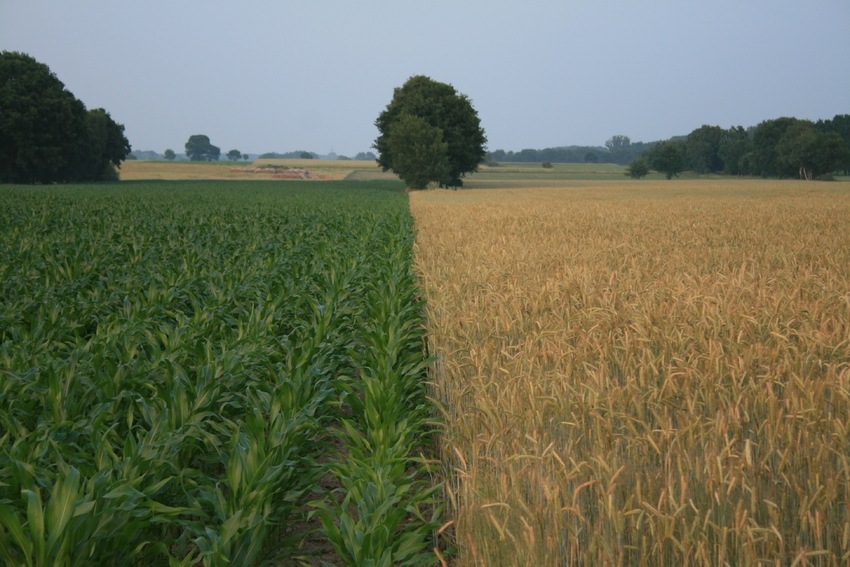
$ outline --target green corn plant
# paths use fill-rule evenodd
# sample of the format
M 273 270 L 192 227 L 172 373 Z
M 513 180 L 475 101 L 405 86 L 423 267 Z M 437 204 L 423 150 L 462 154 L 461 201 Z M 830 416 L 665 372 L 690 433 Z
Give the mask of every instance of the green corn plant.
M 421 310 L 412 291 L 414 283 L 409 270 L 409 241 L 405 236 L 405 223 L 388 223 L 383 244 L 391 261 L 381 265 L 367 284 L 366 305 L 361 314 L 360 342 L 350 350 L 357 367 L 356 378 L 347 380 L 340 387 L 354 415 L 342 421 L 340 437 L 346 445 L 347 456 L 331 468 L 342 484 L 344 497 L 341 503 L 322 501 L 314 502 L 325 533 L 345 565 L 433 565 L 435 558 L 432 549 L 441 509 L 435 496 L 440 487 L 426 480 L 429 465 L 414 455 L 427 435 L 427 414 L 420 399 L 424 391 L 422 382 L 428 363 L 422 348 Z
M 426 553 L 434 547 L 433 535 L 439 525 L 440 507 L 437 496 L 440 488 L 406 474 L 407 459 L 386 457 L 379 464 L 372 459 L 351 459 L 334 467 L 334 472 L 340 479 L 345 496 L 339 504 L 324 501 L 314 502 L 325 533 L 343 564 L 353 566 L 429 565 L 434 563 L 433 555 Z

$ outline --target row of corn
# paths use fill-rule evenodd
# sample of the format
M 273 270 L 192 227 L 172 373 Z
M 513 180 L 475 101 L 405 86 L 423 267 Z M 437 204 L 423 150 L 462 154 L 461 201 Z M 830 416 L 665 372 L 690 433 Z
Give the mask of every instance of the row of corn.
M 387 187 L 363 187 L 178 184 L 139 184 L 119 187 L 0 188 L 0 502 L 0 563 L 15 565 L 247 565 L 293 561 L 311 530 L 310 516 L 318 510 L 325 535 L 345 565 L 425 563 L 436 512 L 425 476 L 426 464 L 418 459 L 428 413 L 421 401 L 423 354 L 418 303 L 408 274 L 412 229 L 404 195 Z M 322 478 L 337 475 L 344 495 L 321 493 Z M 380 532 L 390 546 L 373 542 Z

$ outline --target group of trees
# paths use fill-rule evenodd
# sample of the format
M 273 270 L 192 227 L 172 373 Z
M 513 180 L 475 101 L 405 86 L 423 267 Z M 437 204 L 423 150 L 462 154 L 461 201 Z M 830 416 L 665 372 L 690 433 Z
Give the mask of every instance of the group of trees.
M 811 121 L 788 117 L 767 120 L 749 129 L 738 126 L 727 129 L 716 126 L 703 125 L 684 137 L 676 138 L 658 143 L 630 164 L 627 173 L 633 177 L 643 177 L 650 168 L 665 174 L 669 180 L 686 169 L 703 174 L 709 173 L 784 178 L 796 177 L 810 179 L 829 176 L 833 171 L 850 169 L 850 115 L 845 114 L 826 120 Z
M 0 53 L 0 182 L 23 183 L 42 183 L 117 180 L 117 169 L 130 152 L 130 145 L 124 134 L 124 126 L 114 121 L 108 112 L 101 108 L 87 110 L 84 104 L 73 95 L 46 65 L 23 53 L 4 51 Z
M 190 136 L 184 147 L 186 155 L 191 161 L 218 161 L 221 156 L 221 151 L 219 147 L 212 144 L 208 136 L 200 134 Z M 245 160 L 249 159 L 248 154 L 244 154 L 237 149 L 232 149 L 225 154 L 228 160 L 232 161 Z M 177 157 L 173 150 L 167 149 L 164 154 L 165 159 L 169 160 L 173 160 Z
M 492 163 L 503 162 L 514 162 L 537 163 L 541 162 L 562 163 L 611 163 L 626 165 L 652 147 L 655 143 L 632 142 L 628 136 L 622 135 L 616 135 L 605 142 L 605 146 L 572 146 L 537 149 L 524 149 L 517 152 L 501 150 L 492 151 L 488 155 L 488 161 Z
M 260 159 L 313 159 L 317 158 L 317 154 L 303 150 L 293 151 L 284 153 L 272 152 L 264 153 L 259 156 Z

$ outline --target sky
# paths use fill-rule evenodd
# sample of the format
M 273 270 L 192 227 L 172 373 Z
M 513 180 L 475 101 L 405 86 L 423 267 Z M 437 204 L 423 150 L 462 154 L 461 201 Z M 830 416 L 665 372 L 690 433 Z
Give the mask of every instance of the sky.
M 297 0 L 182 0 L 178 2 L 159 0 L 0 0 L 0 50 L 25 52 L 46 65 L 87 108 L 104 108 L 123 126 L 133 149 L 182 152 L 190 134 L 204 134 L 225 153 L 234 148 L 246 153 L 308 151 L 352 156 L 369 150 L 378 134 L 373 122 L 407 78 L 420 74 L 451 85 L 470 98 L 488 138 L 488 149 L 516 150 L 576 145 L 601 146 L 614 135 L 627 135 L 633 142 L 660 140 L 686 134 L 703 125 L 748 126 L 783 116 L 815 120 L 850 113 L 850 8 L 849 0 L 502 0 Z

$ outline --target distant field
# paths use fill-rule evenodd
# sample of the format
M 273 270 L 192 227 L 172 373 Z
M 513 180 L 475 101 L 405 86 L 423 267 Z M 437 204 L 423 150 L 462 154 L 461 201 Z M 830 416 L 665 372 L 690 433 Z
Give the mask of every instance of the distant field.
M 245 171 L 249 169 L 278 168 L 296 168 L 307 169 L 315 178 L 323 180 L 353 180 L 362 181 L 399 179 L 392 172 L 383 172 L 374 161 L 337 160 L 262 159 L 254 162 L 125 161 L 120 168 L 120 180 L 265 180 L 274 179 L 274 173 Z M 470 189 L 493 188 L 554 187 L 564 186 L 566 182 L 587 181 L 632 181 L 624 175 L 625 167 L 614 164 L 571 164 L 555 163 L 552 168 L 544 168 L 538 163 L 503 163 L 496 166 L 481 166 L 478 172 L 469 175 L 464 178 L 464 187 Z M 713 175 L 698 175 L 684 171 L 678 181 L 696 179 L 731 179 Z M 640 181 L 644 183 L 664 180 L 664 175 L 654 172 Z
M 525 181 L 560 181 L 574 179 L 623 179 L 625 168 L 619 165 L 613 164 L 554 163 L 551 168 L 544 168 L 541 163 L 504 162 L 496 166 L 481 166 L 479 171 L 467 177 L 468 181 L 476 183 L 483 181 L 503 180 L 508 181 L 516 180 Z
M 261 169 L 270 166 L 280 168 L 297 168 L 306 169 L 318 179 L 327 180 L 383 180 L 398 179 L 392 173 L 383 173 L 374 161 L 336 160 L 284 160 L 269 159 L 252 162 L 198 162 L 176 161 L 175 162 L 130 160 L 123 163 L 120 170 L 120 180 L 266 180 L 273 179 L 274 173 L 245 171 L 256 168 Z
M 410 196 L 417 229 L 417 264 L 426 299 L 434 397 L 443 404 L 446 422 L 441 448 L 458 566 L 571 565 L 850 565 L 850 183 L 749 180 L 644 181 L 562 181 L 560 187 L 529 188 L 534 180 L 523 179 L 512 189 L 413 192 Z

